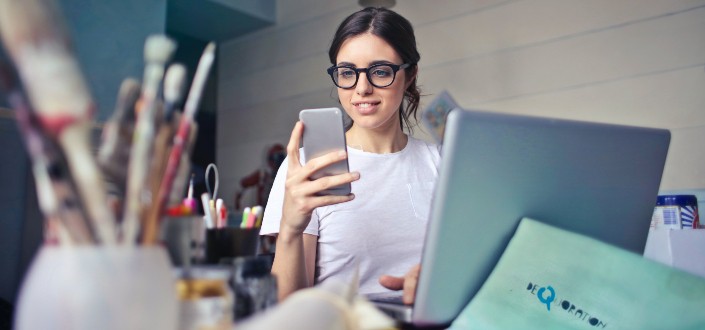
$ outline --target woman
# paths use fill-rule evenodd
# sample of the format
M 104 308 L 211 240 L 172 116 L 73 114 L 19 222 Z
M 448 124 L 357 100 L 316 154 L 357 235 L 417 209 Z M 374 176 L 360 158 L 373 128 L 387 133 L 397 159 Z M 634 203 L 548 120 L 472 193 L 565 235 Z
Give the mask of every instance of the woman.
M 298 147 L 304 128 L 300 121 L 295 125 L 287 148 L 288 156 L 277 174 L 264 217 L 261 235 L 278 234 L 275 258 L 272 271 L 278 278 L 280 299 L 299 289 L 333 278 L 348 280 L 360 269 L 360 293 L 365 294 L 404 289 L 404 302 L 412 303 L 433 187 L 437 177 L 440 158 L 438 147 L 405 135 L 403 125 L 410 129 L 409 118 L 415 118 L 420 96 L 416 83 L 419 56 L 412 26 L 405 18 L 390 10 L 382 8 L 366 8 L 347 17 L 338 28 L 329 51 L 332 67 L 327 70 L 337 88 L 340 103 L 353 122 L 345 132 L 349 152 L 334 152 L 301 165 Z M 350 173 L 310 181 L 309 177 L 318 169 L 348 157 Z M 317 192 L 350 181 L 353 192 L 347 196 L 315 196 Z

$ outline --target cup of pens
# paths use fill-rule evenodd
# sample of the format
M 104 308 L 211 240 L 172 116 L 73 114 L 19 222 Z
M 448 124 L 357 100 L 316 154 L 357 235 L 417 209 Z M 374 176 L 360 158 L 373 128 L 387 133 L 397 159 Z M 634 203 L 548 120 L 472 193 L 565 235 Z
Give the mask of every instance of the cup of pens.
M 246 208 L 241 218 L 234 218 L 239 221 L 232 221 L 226 222 L 219 227 L 212 227 L 206 230 L 206 263 L 213 264 L 228 262 L 237 257 L 256 255 L 259 250 L 259 227 L 262 217 L 262 207 L 258 207 Z
M 257 253 L 259 246 L 259 228 L 222 227 L 224 228 L 211 228 L 206 231 L 206 263 L 211 264 L 217 264 L 223 262 L 227 262 L 237 257 L 246 256 L 253 256 Z

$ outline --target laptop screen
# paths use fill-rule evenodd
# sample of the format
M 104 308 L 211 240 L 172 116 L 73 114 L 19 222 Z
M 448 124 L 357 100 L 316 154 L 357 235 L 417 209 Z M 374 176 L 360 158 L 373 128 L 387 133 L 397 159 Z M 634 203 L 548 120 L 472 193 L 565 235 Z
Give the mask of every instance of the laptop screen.
M 642 254 L 662 174 L 670 139 L 670 131 L 664 130 L 471 111 L 455 110 L 448 116 L 442 153 L 442 163 L 427 233 L 413 316 L 415 324 L 446 324 L 451 322 L 479 289 L 494 267 L 522 217 L 529 217 Z

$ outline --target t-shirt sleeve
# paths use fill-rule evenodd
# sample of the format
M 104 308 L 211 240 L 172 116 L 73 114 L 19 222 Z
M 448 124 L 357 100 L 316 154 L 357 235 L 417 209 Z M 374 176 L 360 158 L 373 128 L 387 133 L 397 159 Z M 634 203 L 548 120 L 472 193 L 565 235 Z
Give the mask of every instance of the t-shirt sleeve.
M 283 201 L 285 190 L 285 184 L 288 168 L 288 155 L 282 163 L 277 172 L 266 206 L 260 230 L 260 235 L 275 235 L 279 233 L 280 229 L 280 222 L 282 217 Z M 317 210 L 314 210 L 308 226 L 304 231 L 305 233 L 318 236 L 318 229 L 319 227 Z
M 434 162 L 438 170 L 440 167 L 442 151 L 442 144 L 437 144 L 436 147 L 436 151 L 434 154 Z
M 266 206 L 260 230 L 260 235 L 270 235 L 277 234 L 280 229 L 280 222 L 282 213 L 284 192 L 285 188 L 285 183 L 288 167 L 288 155 L 282 163 L 278 170 L 273 183 Z

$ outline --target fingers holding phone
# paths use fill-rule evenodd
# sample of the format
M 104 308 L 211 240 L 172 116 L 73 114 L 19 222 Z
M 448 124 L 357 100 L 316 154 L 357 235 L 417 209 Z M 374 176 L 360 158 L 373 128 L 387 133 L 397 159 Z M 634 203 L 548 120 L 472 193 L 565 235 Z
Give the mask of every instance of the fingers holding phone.
M 296 233 L 302 233 L 308 224 L 312 211 L 317 207 L 351 201 L 355 197 L 350 192 L 350 183 L 359 179 L 359 172 L 348 172 L 347 155 L 341 118 L 339 123 L 342 140 L 342 148 L 340 143 L 320 154 L 320 144 L 315 143 L 313 148 L 306 138 L 315 139 L 321 139 L 316 132 L 319 125 L 311 124 L 307 125 L 301 121 L 294 126 L 287 149 L 289 159 L 286 183 L 283 213 L 286 217 L 282 221 L 282 225 L 292 230 Z M 304 139 L 304 157 L 307 161 L 305 165 L 301 165 L 299 147 L 302 135 Z M 330 172 L 329 167 L 336 167 L 336 173 Z M 341 161 L 344 165 L 344 171 L 340 171 Z M 319 148 L 318 154 L 314 151 Z M 309 144 L 308 153 L 306 148 Z
M 299 147 L 303 130 L 303 124 L 301 121 L 297 121 L 293 129 L 291 134 L 290 139 L 286 148 L 288 159 L 288 166 L 289 170 L 294 169 L 300 167 L 300 162 Z
M 300 111 L 299 118 L 304 125 L 303 134 L 303 147 L 304 157 L 308 166 L 315 169 L 309 179 L 316 180 L 320 178 L 342 174 L 349 172 L 347 157 L 339 157 L 334 163 L 327 163 L 330 158 L 323 160 L 318 159 L 334 152 L 346 151 L 346 144 L 342 113 L 341 109 L 335 108 L 324 108 L 320 109 L 308 109 Z M 317 193 L 319 195 L 337 195 L 342 196 L 350 194 L 352 186 L 348 183 L 344 183 L 337 186 L 329 187 Z
M 329 153 L 311 160 L 303 166 L 297 164 L 294 169 L 289 169 L 285 186 L 288 195 L 299 198 L 306 198 L 311 197 L 305 205 L 305 209 L 344 202 L 352 199 L 352 193 L 343 195 L 328 194 L 325 192 L 334 191 L 341 186 L 349 186 L 351 182 L 356 181 L 359 177 L 359 172 L 346 172 L 339 174 L 322 176 L 314 180 L 313 177 L 328 167 L 347 159 L 347 153 L 341 150 Z
M 342 123 L 342 116 L 340 110 L 336 108 L 327 108 L 325 109 L 317 109 L 303 110 L 300 115 L 302 121 L 297 122 L 293 130 L 287 147 L 288 157 L 288 165 L 287 182 L 292 181 L 290 185 L 300 181 L 310 181 L 316 183 L 308 186 L 305 192 L 321 196 L 332 195 L 345 196 L 350 194 L 351 188 L 350 183 L 359 178 L 359 173 L 350 173 L 348 168 L 347 151 Z M 298 147 L 303 136 L 303 149 L 306 163 L 303 167 Z

